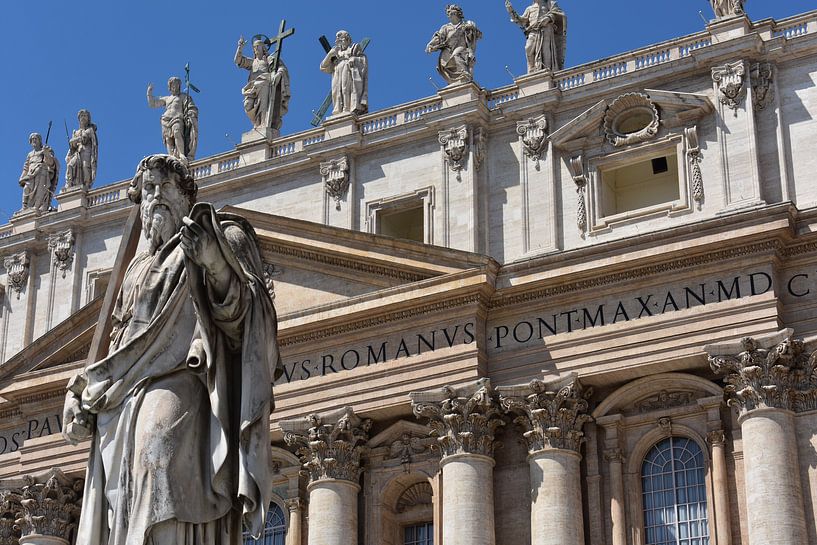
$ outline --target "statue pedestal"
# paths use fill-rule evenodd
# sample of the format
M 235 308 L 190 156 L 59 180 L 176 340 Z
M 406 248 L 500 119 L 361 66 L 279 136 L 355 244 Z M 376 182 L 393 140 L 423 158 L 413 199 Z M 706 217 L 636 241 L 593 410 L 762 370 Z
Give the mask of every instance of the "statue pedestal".
M 87 192 L 84 187 L 78 186 L 79 187 L 67 188 L 56 196 L 58 207 L 60 211 L 70 210 L 80 208 L 85 208 L 87 205 Z
M 278 137 L 278 132 L 270 128 L 264 129 L 259 128 L 243 133 L 241 137 L 241 143 L 238 147 L 241 157 L 241 164 L 246 165 L 263 162 L 271 157 L 270 146 L 274 138 Z
M 9 221 L 14 227 L 14 233 L 16 234 L 28 232 L 36 230 L 36 226 L 39 213 L 33 209 L 26 209 L 13 214 Z
M 351 113 L 343 113 L 331 116 L 324 121 L 323 126 L 326 132 L 325 139 L 331 139 L 351 135 L 358 132 L 358 123 L 357 116 Z
M 752 22 L 746 14 L 716 20 L 707 25 L 707 29 L 712 36 L 714 42 L 718 43 L 748 35 L 752 30 Z
M 34 534 L 32 535 L 24 536 L 20 538 L 19 543 L 21 545 L 69 545 L 69 541 L 58 537 Z
M 263 129 L 259 128 L 246 132 L 241 135 L 241 144 L 255 143 L 260 140 L 264 140 L 268 142 L 272 141 L 274 139 L 279 137 L 279 132 L 270 128 Z
M 551 70 L 542 70 L 521 76 L 514 80 L 519 90 L 521 96 L 529 96 L 549 91 L 555 88 Z
M 452 84 L 438 91 L 438 95 L 442 98 L 444 108 L 472 102 L 484 99 L 485 91 L 479 87 L 475 82 L 468 82 L 466 83 Z

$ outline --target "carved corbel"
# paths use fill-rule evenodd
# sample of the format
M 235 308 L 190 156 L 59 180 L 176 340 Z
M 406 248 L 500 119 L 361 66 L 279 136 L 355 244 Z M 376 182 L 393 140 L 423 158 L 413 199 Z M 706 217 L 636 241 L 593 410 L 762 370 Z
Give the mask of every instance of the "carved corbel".
M 517 122 L 517 133 L 520 137 L 525 152 L 536 165 L 537 170 L 541 159 L 545 154 L 548 147 L 548 124 L 546 116 L 543 115 L 536 118 L 531 118 L 526 121 Z
M 75 237 L 71 230 L 66 231 L 53 235 L 48 238 L 48 247 L 51 253 L 54 267 L 58 270 L 62 271 L 62 277 L 65 278 L 73 263 L 74 255 Z
M 774 97 L 773 83 L 774 71 L 774 67 L 772 63 L 764 62 L 753 63 L 750 70 L 751 79 L 753 104 L 756 110 L 763 110 L 770 105 Z
M 19 299 L 21 293 L 25 288 L 28 280 L 30 265 L 30 259 L 27 252 L 23 252 L 4 258 L 4 266 L 7 272 L 7 281 L 9 289 L 17 293 L 17 299 Z
M 457 179 L 461 181 L 461 172 L 464 168 L 467 160 L 468 142 L 468 130 L 466 126 L 461 127 L 439 132 L 438 139 L 451 170 L 457 173 Z
M 326 162 L 320 162 L 320 172 L 328 195 L 335 201 L 337 210 L 341 210 L 341 202 L 348 190 L 350 181 L 350 172 L 348 158 L 345 156 Z
M 745 83 L 746 71 L 746 67 L 743 61 L 732 62 L 721 66 L 713 67 L 711 73 L 717 88 L 720 102 L 734 111 L 735 116 L 746 94 L 746 87 Z
M 702 173 L 700 168 L 701 154 L 696 126 L 684 128 L 684 132 L 687 144 L 687 157 L 690 165 L 692 177 L 692 197 L 694 202 L 697 203 L 699 211 L 701 209 L 704 198 L 704 190 L 702 177 Z
M 587 179 L 584 170 L 583 156 L 579 155 L 569 160 L 568 165 L 572 177 L 577 189 L 577 225 L 579 230 L 582 235 L 587 231 L 587 211 L 585 194 L 586 194 Z

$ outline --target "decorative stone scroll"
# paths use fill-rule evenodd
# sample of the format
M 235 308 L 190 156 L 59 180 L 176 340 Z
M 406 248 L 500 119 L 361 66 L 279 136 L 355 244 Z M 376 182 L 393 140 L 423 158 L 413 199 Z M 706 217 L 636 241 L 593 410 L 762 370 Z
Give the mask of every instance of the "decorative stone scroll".
M 619 147 L 652 139 L 658 134 L 661 120 L 657 106 L 650 99 L 648 95 L 640 93 L 629 93 L 620 96 L 609 105 L 604 117 L 604 129 L 606 138 L 612 145 Z
M 543 115 L 538 117 L 529 119 L 525 121 L 517 122 L 517 133 L 521 138 L 525 153 L 535 164 L 538 169 L 541 159 L 547 151 L 548 143 L 547 135 L 548 127 L 547 117 Z
M 329 479 L 344 480 L 357 483 L 361 470 L 361 456 L 365 452 L 372 424 L 372 420 L 359 418 L 350 407 L 321 416 L 314 414 L 301 421 L 281 422 L 282 427 L 285 431 L 284 440 L 291 447 L 296 447 L 296 453 L 302 461 L 304 472 L 309 478 L 311 483 Z
M 490 380 L 486 378 L 458 388 L 447 386 L 439 390 L 428 392 L 414 392 L 410 394 L 414 415 L 419 418 L 427 419 L 431 428 L 431 435 L 437 438 L 436 448 L 440 449 L 443 457 L 461 454 L 473 454 L 492 457 L 494 451 L 496 430 L 504 424 L 499 404 L 496 400 Z
M 17 293 L 17 300 L 27 284 L 30 265 L 30 260 L 27 252 L 22 252 L 14 255 L 4 258 L 4 266 L 7 272 L 8 284 L 9 288 Z
M 552 449 L 572 450 L 578 452 L 583 441 L 583 425 L 593 419 L 588 413 L 589 404 L 587 400 L 592 394 L 592 389 L 583 388 L 577 376 L 573 374 L 565 378 L 548 383 L 536 379 L 527 385 L 503 387 L 498 388 L 502 407 L 509 413 L 518 417 L 513 421 L 525 430 L 524 435 L 531 453 Z
M 577 187 L 577 227 L 582 235 L 587 231 L 587 223 L 588 221 L 585 195 L 587 184 L 587 179 L 584 172 L 583 158 L 581 155 L 571 158 L 568 164 L 573 180 Z
M 788 329 L 771 336 L 760 338 L 744 338 L 740 342 L 706 346 L 704 350 L 709 354 L 709 364 L 716 373 L 723 376 L 726 384 L 724 391 L 727 403 L 744 413 L 760 408 L 775 408 L 800 412 L 817 409 L 817 352 L 807 352 L 804 341 L 791 339 L 793 330 Z
M 721 66 L 713 67 L 711 72 L 713 80 L 717 87 L 720 102 L 734 111 L 735 117 L 746 93 L 745 79 L 746 71 L 746 67 L 743 61 L 732 62 Z
M 350 181 L 349 171 L 350 173 L 348 158 L 345 156 L 326 162 L 321 162 L 320 167 L 320 171 L 327 194 L 335 201 L 337 210 L 341 210 L 341 202 L 348 190 Z
M 773 84 L 774 70 L 773 63 L 763 62 L 751 64 L 750 74 L 751 78 L 753 104 L 756 110 L 763 110 L 772 103 L 774 96 Z
M 704 198 L 704 191 L 702 174 L 700 166 L 701 158 L 701 154 L 696 126 L 684 128 L 684 132 L 687 143 L 687 155 L 691 170 L 692 185 L 691 187 L 693 200 L 698 206 L 700 211 Z
M 75 237 L 71 230 L 66 231 L 53 235 L 48 238 L 48 246 L 52 256 L 54 267 L 58 270 L 62 272 L 62 277 L 65 278 L 73 263 L 74 255 Z
M 461 180 L 461 172 L 464 168 L 467 160 L 468 140 L 468 130 L 466 126 L 461 127 L 439 132 L 438 140 L 442 147 L 442 150 L 447 160 L 450 169 L 457 173 L 457 179 Z

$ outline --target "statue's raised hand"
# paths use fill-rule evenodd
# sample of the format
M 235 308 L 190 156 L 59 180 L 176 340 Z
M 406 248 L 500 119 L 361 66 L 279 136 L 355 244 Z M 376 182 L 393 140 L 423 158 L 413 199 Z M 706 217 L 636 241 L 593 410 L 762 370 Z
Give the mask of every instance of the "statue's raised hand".
M 243 36 L 240 36 L 237 45 L 239 49 L 243 48 L 246 43 L 246 42 Z
M 207 229 L 204 225 L 193 220 L 188 217 L 184 217 L 182 221 L 183 225 L 180 231 L 181 239 L 181 246 L 186 256 L 209 273 L 214 275 L 226 265 L 223 257 L 216 241 L 211 233 L 211 229 Z M 206 221 L 203 217 L 201 221 Z
M 152 83 L 149 83 L 147 89 L 147 95 L 149 95 L 149 96 L 153 94 L 154 87 Z

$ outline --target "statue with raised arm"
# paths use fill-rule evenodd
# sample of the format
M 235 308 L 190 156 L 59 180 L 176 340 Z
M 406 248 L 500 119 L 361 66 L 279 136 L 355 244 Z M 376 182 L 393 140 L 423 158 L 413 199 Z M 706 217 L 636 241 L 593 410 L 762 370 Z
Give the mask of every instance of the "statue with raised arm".
M 567 19 L 565 14 L 558 5 L 556 0 L 536 0 L 520 15 L 516 12 L 510 0 L 505 0 L 505 6 L 513 22 L 520 26 L 526 37 L 525 49 L 528 73 L 543 70 L 557 71 L 564 68 L 566 47 Z
M 97 127 L 91 120 L 91 114 L 88 110 L 82 109 L 78 113 L 79 128 L 73 131 L 69 139 L 69 149 L 65 159 L 66 163 L 65 188 L 81 187 L 87 189 L 91 188 L 97 174 L 98 152 Z
M 266 41 L 258 36 L 252 42 L 253 58 L 243 56 L 242 51 L 246 41 L 240 36 L 238 43 L 234 61 L 237 66 L 249 72 L 248 82 L 242 90 L 244 109 L 254 128 L 262 130 L 269 129 L 272 133 L 271 137 L 277 137 L 280 133 L 284 116 L 288 110 L 288 106 L 291 95 L 289 73 L 283 61 L 279 59 L 276 69 L 274 56 L 270 55 Z
M 351 36 L 347 31 L 342 30 L 337 33 L 335 46 L 328 52 L 320 66 L 321 71 L 332 75 L 332 86 L 333 114 L 348 112 L 359 114 L 365 114 L 368 110 L 368 61 L 360 44 L 353 43 Z
M 482 39 L 482 33 L 473 21 L 465 20 L 462 8 L 455 4 L 446 5 L 446 14 L 450 22 L 439 29 L 426 47 L 426 53 L 440 52 L 437 69 L 441 76 L 450 84 L 469 82 L 473 81 L 473 72 L 476 59 L 475 53 L 478 40 Z
M 745 0 L 710 0 L 711 5 L 715 15 L 717 18 L 732 17 L 730 16 L 742 15 L 745 13 L 744 8 Z
M 169 96 L 153 96 L 153 84 L 149 84 L 147 91 L 147 97 L 148 105 L 152 108 L 165 108 L 161 120 L 163 141 L 166 147 L 168 154 L 178 158 L 186 164 L 195 159 L 198 142 L 198 109 L 189 93 L 182 93 L 182 83 L 179 77 L 171 77 L 168 81 Z
M 141 161 L 127 194 L 139 209 L 146 249 L 133 257 L 115 288 L 120 285 L 110 318 L 112 329 L 107 356 L 89 364 L 69 382 L 63 417 L 65 438 L 72 443 L 91 440 L 83 505 L 75 542 L 84 545 L 242 545 L 242 526 L 256 538 L 262 533 L 272 490 L 270 427 L 273 376 L 280 374 L 276 314 L 265 285 L 262 262 L 254 229 L 240 216 L 217 212 L 210 203 L 196 203 L 197 186 L 184 162 L 169 155 L 153 155 Z
M 34 210 L 38 212 L 46 212 L 50 210 L 51 201 L 56 191 L 59 175 L 59 165 L 51 147 L 43 144 L 42 137 L 38 132 L 30 133 L 29 142 L 33 150 L 28 153 L 25 161 L 19 183 L 23 189 L 22 206 L 23 210 Z

